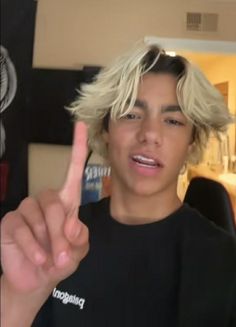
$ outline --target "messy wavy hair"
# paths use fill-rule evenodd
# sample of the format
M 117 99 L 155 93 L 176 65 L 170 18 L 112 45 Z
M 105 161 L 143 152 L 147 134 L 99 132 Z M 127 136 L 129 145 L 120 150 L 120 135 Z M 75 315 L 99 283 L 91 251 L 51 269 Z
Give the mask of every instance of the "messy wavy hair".
M 116 120 L 130 112 L 134 105 L 137 95 L 139 83 L 143 75 L 149 72 L 162 73 L 167 73 L 171 74 L 177 78 L 177 86 L 176 91 L 178 102 L 183 113 L 193 125 L 193 143 L 192 150 L 188 158 L 188 163 L 195 164 L 200 162 L 211 131 L 219 138 L 221 133 L 226 131 L 227 125 L 233 121 L 233 117 L 230 114 L 222 96 L 216 88 L 210 83 L 199 69 L 182 56 L 178 56 L 172 57 L 166 54 L 158 45 L 143 44 L 137 47 L 132 51 L 120 57 L 109 66 L 101 70 L 92 83 L 82 85 L 78 99 L 73 102 L 69 108 L 74 115 L 76 120 L 84 121 L 89 127 L 88 131 L 89 137 L 88 141 L 90 149 L 107 159 L 107 147 L 102 136 L 104 129 L 108 129 L 108 119 Z

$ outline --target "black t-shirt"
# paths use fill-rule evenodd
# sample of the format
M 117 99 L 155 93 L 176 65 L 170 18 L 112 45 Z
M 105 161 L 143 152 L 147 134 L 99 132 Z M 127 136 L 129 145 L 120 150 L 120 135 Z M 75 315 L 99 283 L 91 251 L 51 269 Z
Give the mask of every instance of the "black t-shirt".
M 203 299 L 198 299 L 198 283 L 206 283 L 206 279 L 211 279 L 211 269 L 206 268 L 206 272 L 200 267 L 199 275 L 195 273 L 195 260 L 192 255 L 201 263 L 198 257 L 206 256 L 203 262 L 207 262 L 212 251 L 208 248 L 214 248 L 216 238 L 222 243 L 231 238 L 194 210 L 185 205 L 169 216 L 160 221 L 141 225 L 127 225 L 119 223 L 110 216 L 109 209 L 109 199 L 103 199 L 102 201 L 82 207 L 80 211 L 80 217 L 89 228 L 90 236 L 90 249 L 88 254 L 81 263 L 77 271 L 68 278 L 56 286 L 48 300 L 39 313 L 34 326 L 47 327 L 77 326 L 82 327 L 135 327 L 154 326 L 163 327 L 186 326 L 193 327 L 188 324 L 195 313 L 185 312 L 184 305 L 188 312 L 188 301 L 195 303 L 197 315 L 200 324 L 195 320 L 196 326 L 223 326 L 216 312 L 222 301 L 221 296 L 230 303 L 231 297 L 225 299 L 232 285 L 233 276 L 236 272 L 235 265 L 227 267 L 219 274 L 223 275 L 232 269 L 226 277 L 230 278 L 231 285 L 221 286 L 229 289 L 218 292 L 213 290 L 218 281 L 207 284 L 202 288 L 201 293 L 209 286 L 213 289 L 203 295 Z M 202 304 L 212 294 L 213 303 Z M 212 264 L 217 266 L 217 255 L 213 255 Z M 230 321 L 230 311 L 221 319 Z M 235 246 L 226 246 L 234 249 L 230 257 L 235 259 Z M 200 246 L 192 246 L 196 239 Z M 210 241 L 209 246 L 202 245 Z M 201 253 L 206 247 L 206 253 Z M 196 310 L 190 306 L 190 311 Z M 194 299 L 187 299 L 188 295 Z M 221 309 L 232 310 L 227 307 Z M 233 244 L 232 240 L 227 242 Z M 235 292 L 233 296 L 236 299 Z

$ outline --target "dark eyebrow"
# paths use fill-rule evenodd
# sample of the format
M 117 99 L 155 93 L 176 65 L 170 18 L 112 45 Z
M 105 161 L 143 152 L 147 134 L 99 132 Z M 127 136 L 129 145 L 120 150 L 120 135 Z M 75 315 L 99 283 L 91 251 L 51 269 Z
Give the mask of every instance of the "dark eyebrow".
M 163 105 L 161 108 L 161 113 L 174 112 L 182 112 L 181 107 L 178 105 Z M 148 103 L 144 100 L 138 99 L 136 99 L 134 103 L 134 106 L 139 108 L 145 110 L 149 109 Z M 129 105 L 130 101 L 130 100 L 128 100 L 127 102 Z
M 169 105 L 165 106 L 162 106 L 161 111 L 162 113 L 173 112 L 180 112 L 178 111 L 182 112 L 181 107 L 178 105 Z
M 134 103 L 134 106 L 137 107 L 141 108 L 142 109 L 146 110 L 148 109 L 148 105 L 146 101 L 144 100 L 136 99 Z

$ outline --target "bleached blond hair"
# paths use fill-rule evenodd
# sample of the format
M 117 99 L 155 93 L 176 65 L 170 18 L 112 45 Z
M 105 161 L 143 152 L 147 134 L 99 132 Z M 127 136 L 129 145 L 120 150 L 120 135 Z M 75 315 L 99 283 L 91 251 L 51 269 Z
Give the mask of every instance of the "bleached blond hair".
M 211 131 L 219 138 L 221 133 L 226 131 L 227 125 L 233 121 L 233 117 L 230 114 L 223 97 L 220 93 L 207 79 L 199 69 L 185 58 L 180 56 L 174 57 L 169 56 L 157 45 L 142 44 L 131 51 L 119 57 L 115 62 L 101 70 L 92 83 L 82 85 L 78 98 L 73 102 L 69 108 L 77 120 L 85 121 L 89 128 L 88 132 L 89 136 L 88 141 L 90 149 L 107 159 L 107 147 L 102 136 L 105 126 L 104 122 L 106 118 L 116 120 L 130 112 L 134 105 L 137 96 L 140 80 L 145 73 L 152 72 L 156 72 L 169 73 L 177 77 L 177 84 L 176 91 L 178 102 L 183 113 L 193 125 L 193 143 L 192 150 L 188 158 L 189 163 L 195 164 L 201 161 Z M 167 66 L 164 61 L 168 62 Z

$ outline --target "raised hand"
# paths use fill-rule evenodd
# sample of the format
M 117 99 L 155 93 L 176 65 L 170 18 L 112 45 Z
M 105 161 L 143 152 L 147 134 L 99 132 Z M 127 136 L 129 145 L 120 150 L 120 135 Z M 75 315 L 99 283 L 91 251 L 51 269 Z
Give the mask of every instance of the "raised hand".
M 22 201 L 17 210 L 9 213 L 3 218 L 1 227 L 2 263 L 3 275 L 6 282 L 14 291 L 24 294 L 28 294 L 42 291 L 48 294 L 55 285 L 75 271 L 81 261 L 88 251 L 88 232 L 87 228 L 78 218 L 78 211 L 80 204 L 81 188 L 81 184 L 84 166 L 87 154 L 87 129 L 84 123 L 79 122 L 75 126 L 74 139 L 71 160 L 68 171 L 67 177 L 63 186 L 60 191 L 47 191 L 43 192 L 36 198 L 29 197 Z

